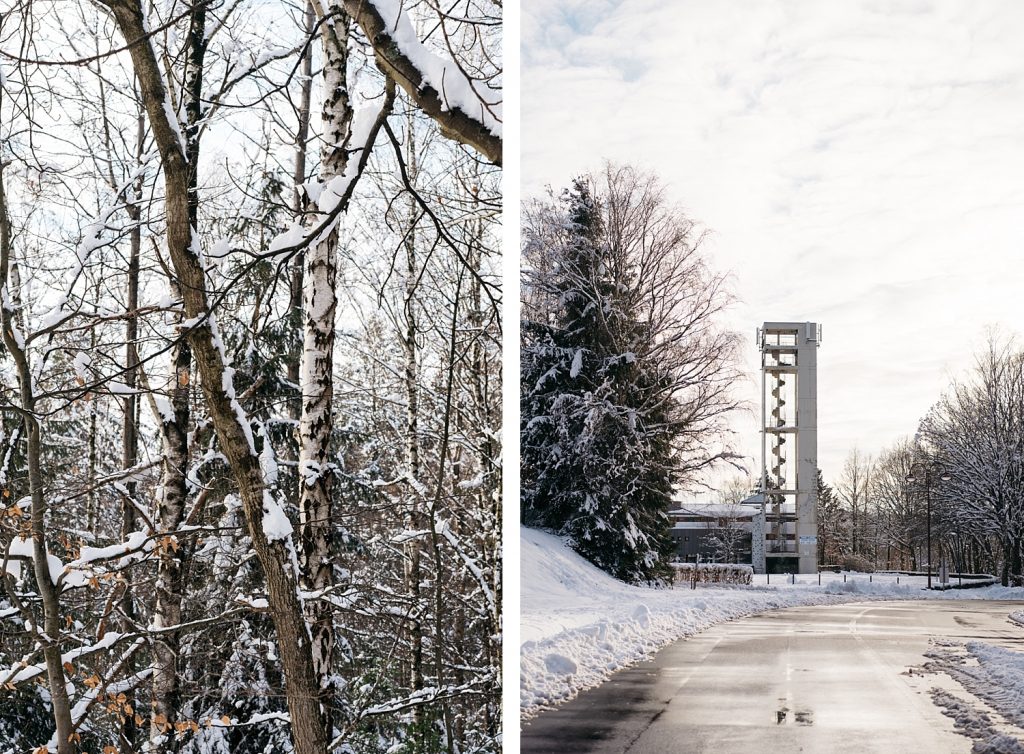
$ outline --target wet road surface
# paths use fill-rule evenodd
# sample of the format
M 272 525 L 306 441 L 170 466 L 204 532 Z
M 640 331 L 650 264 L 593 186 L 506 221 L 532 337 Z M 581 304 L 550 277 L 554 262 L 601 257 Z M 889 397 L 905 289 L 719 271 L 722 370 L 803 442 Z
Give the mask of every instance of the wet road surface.
M 932 702 L 927 690 L 937 685 L 953 688 L 934 675 L 907 674 L 924 663 L 930 639 L 979 640 L 1024 651 L 1024 631 L 1007 621 L 1007 613 L 1021 609 L 1022 602 L 942 601 L 861 603 L 784 609 L 724 624 L 664 648 L 650 660 L 614 674 L 609 681 L 523 724 L 521 735 L 521 752 L 569 754 L 664 754 L 698 752 L 758 754 L 762 752 L 876 752 L 948 754 L 971 751 L 971 740 L 953 731 L 953 723 Z

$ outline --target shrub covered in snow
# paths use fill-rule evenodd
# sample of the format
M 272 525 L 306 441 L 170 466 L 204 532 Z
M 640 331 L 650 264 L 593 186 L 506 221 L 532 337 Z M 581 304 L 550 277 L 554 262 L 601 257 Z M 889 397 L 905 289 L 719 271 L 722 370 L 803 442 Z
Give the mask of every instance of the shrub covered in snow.
M 844 570 L 851 571 L 855 571 L 863 573 L 871 573 L 875 570 L 873 564 L 865 558 L 857 555 L 849 554 L 842 557 L 842 565 Z
M 739 564 L 696 563 L 672 563 L 675 573 L 675 582 L 693 582 L 695 574 L 697 583 L 735 584 L 748 585 L 752 582 L 753 570 L 752 566 Z

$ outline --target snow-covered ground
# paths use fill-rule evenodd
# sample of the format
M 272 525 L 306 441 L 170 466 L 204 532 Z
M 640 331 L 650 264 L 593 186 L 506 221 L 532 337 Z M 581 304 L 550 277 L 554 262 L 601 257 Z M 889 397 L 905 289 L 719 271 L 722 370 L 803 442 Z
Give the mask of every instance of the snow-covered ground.
M 873 573 L 843 572 L 823 572 L 819 574 L 774 575 L 758 574 L 753 575 L 753 585 L 780 587 L 783 588 L 791 586 L 817 586 L 819 582 L 822 586 L 855 582 L 867 589 L 874 589 L 876 584 L 884 586 L 886 590 L 895 586 L 912 587 L 911 591 L 926 588 L 928 578 L 924 575 L 908 575 L 904 573 L 886 572 Z M 959 600 L 968 590 L 956 590 L 953 594 Z M 952 576 L 949 581 L 950 586 L 957 586 L 960 580 Z M 937 587 L 939 583 L 938 576 L 932 575 L 933 586 Z M 972 579 L 964 579 L 963 582 L 969 584 Z M 995 598 L 990 595 L 986 599 Z
M 783 577 L 772 576 L 770 585 L 759 575 L 750 587 L 714 587 L 655 589 L 631 586 L 615 580 L 572 552 L 560 537 L 536 530 L 521 528 L 521 709 L 524 717 L 575 696 L 580 690 L 596 685 L 618 669 L 634 663 L 672 641 L 729 620 L 781 607 L 880 599 L 1024 599 L 1024 588 L 989 587 L 943 593 L 923 590 L 924 577 L 912 577 L 889 575 L 845 574 L 823 574 L 820 587 L 815 576 L 797 577 L 797 584 L 787 583 Z
M 974 702 L 940 688 L 933 688 L 931 692 L 933 699 L 954 722 L 958 730 L 977 741 L 972 751 L 978 754 L 1024 754 L 1024 746 L 1019 739 L 1024 730 L 1024 653 L 977 641 L 963 643 L 951 641 L 933 640 L 934 648 L 926 654 L 929 660 L 924 667 L 927 671 L 944 672 L 972 696 L 984 703 L 985 708 Z

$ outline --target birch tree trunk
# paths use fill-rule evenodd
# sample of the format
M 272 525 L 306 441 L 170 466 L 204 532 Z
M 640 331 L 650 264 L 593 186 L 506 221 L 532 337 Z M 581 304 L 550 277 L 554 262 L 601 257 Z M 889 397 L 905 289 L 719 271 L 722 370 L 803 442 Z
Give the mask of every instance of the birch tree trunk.
M 187 341 L 179 341 L 172 351 L 173 371 L 169 387 L 170 401 L 163 404 L 159 415 L 162 452 L 161 495 L 158 506 L 158 525 L 163 537 L 160 542 L 156 596 L 152 621 L 154 629 L 180 625 L 184 595 L 184 550 L 173 537 L 184 519 L 187 490 L 186 478 L 188 461 L 189 387 L 191 380 L 191 353 Z M 153 643 L 152 714 L 149 734 L 151 746 L 164 751 L 176 750 L 176 738 L 172 735 L 162 738 L 177 719 L 180 701 L 178 658 L 180 646 L 180 631 L 156 633 Z
M 191 322 L 187 335 L 201 378 L 202 388 L 218 440 L 237 483 L 252 542 L 266 578 L 269 607 L 278 635 L 294 747 L 297 754 L 322 754 L 327 750 L 328 732 L 320 705 L 311 701 L 319 697 L 319 687 L 313 667 L 312 652 L 292 562 L 289 534 L 281 519 L 285 516 L 265 483 L 248 421 L 234 394 L 233 371 L 228 367 L 214 313 L 210 309 L 197 235 L 190 222 L 190 167 L 177 122 L 174 118 L 153 47 L 149 41 L 144 12 L 137 0 L 106 0 L 124 38 L 132 43 L 129 49 L 164 172 L 167 246 L 182 294 L 185 313 Z M 264 523 L 270 523 L 269 536 Z
M 307 251 L 303 285 L 303 347 L 301 373 L 301 411 L 299 421 L 299 507 L 301 527 L 299 557 L 302 588 L 312 592 L 321 592 L 333 585 L 333 566 L 330 547 L 333 516 L 333 474 L 330 452 L 333 423 L 333 365 L 334 359 L 338 233 L 336 227 Z M 322 116 L 324 146 L 321 155 L 321 182 L 325 185 L 346 171 L 352 115 L 347 82 L 349 19 L 336 4 L 328 4 L 325 11 L 333 16 L 333 22 L 322 24 L 324 90 Z M 313 666 L 324 710 L 330 710 L 332 693 L 331 674 L 335 640 L 330 604 L 323 599 L 307 602 L 306 611 L 312 639 Z

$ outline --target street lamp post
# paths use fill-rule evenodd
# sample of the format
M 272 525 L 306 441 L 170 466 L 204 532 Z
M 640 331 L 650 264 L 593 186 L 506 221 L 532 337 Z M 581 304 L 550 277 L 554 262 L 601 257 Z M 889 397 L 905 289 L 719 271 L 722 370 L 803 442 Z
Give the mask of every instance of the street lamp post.
M 924 469 L 924 482 L 926 497 L 926 532 L 928 561 L 927 576 L 927 587 L 930 591 L 932 587 L 931 538 L 931 486 L 933 473 L 938 473 L 940 481 L 948 481 L 950 477 L 941 462 L 934 459 L 926 463 L 918 461 L 911 464 L 910 472 L 906 477 L 906 481 L 911 482 L 917 481 L 912 472 L 916 466 Z
M 927 587 L 930 591 L 932 588 L 932 565 L 931 561 L 932 557 L 931 532 L 931 510 L 930 481 L 928 473 L 926 469 L 925 480 L 926 501 L 927 533 L 927 548 L 928 558 Z

